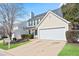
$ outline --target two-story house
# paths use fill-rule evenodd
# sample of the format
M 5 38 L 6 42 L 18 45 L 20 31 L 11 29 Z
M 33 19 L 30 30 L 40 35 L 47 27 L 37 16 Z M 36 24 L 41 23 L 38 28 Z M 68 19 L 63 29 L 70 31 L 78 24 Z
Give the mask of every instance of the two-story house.
M 35 15 L 32 11 L 31 16 L 31 18 L 27 21 L 27 25 L 26 29 L 28 33 L 29 34 L 33 34 L 35 38 L 38 37 L 38 27 L 37 27 L 40 23 L 42 20 L 46 15 L 49 11 L 38 15 Z M 63 15 L 61 11 L 61 8 L 54 10 L 52 10 L 50 11 L 56 14 L 61 17 L 63 17 Z M 49 18 L 49 20 L 50 20 L 50 19 Z M 53 20 L 53 19 L 52 18 L 52 20 Z M 47 21 L 47 23 L 48 23 L 48 22 Z
M 27 25 L 26 29 L 28 33 L 29 34 L 33 34 L 36 38 L 37 34 L 37 29 L 35 28 L 39 23 L 43 17 L 44 17 L 46 13 L 45 13 L 38 15 L 35 16 L 33 12 L 31 12 L 31 18 L 27 21 Z

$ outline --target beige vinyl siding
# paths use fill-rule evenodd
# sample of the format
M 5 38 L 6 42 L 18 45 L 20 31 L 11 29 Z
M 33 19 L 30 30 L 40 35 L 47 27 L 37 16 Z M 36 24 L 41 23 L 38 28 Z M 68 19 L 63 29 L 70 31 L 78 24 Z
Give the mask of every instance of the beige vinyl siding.
M 43 22 L 42 22 L 38 28 L 38 29 L 51 28 L 61 27 L 65 27 L 67 31 L 68 29 L 68 24 L 54 15 L 50 12 L 47 16 L 47 18 L 46 16 Z

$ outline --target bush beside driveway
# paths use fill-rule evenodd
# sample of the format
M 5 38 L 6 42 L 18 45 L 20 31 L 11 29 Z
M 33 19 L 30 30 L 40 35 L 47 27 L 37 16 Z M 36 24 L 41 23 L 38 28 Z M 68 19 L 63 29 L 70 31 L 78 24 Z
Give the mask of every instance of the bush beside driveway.
M 57 41 L 45 40 L 35 39 L 37 40 L 33 39 L 31 44 L 25 44 L 16 48 L 8 50 L 7 52 L 9 52 L 9 53 L 14 55 L 17 56 L 53 56 L 58 54 L 64 46 L 66 42 L 64 41 Z

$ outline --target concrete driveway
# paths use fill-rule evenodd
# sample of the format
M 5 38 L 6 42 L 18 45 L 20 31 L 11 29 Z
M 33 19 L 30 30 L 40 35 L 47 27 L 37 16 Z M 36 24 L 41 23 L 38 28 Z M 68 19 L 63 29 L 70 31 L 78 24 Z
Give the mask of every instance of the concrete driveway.
M 25 44 L 16 48 L 8 50 L 7 52 L 8 52 L 13 55 L 18 56 L 56 56 L 61 50 L 64 46 L 66 42 L 64 41 L 59 41 L 45 40 L 34 39 L 33 38 L 32 43 L 28 44 Z

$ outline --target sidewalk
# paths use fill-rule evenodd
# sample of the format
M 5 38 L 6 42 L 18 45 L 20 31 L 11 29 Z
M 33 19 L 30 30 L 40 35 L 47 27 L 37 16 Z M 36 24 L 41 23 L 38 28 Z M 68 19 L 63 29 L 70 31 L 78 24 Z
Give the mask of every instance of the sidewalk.
M 0 56 L 13 56 L 13 55 L 9 53 L 4 50 L 0 49 Z

